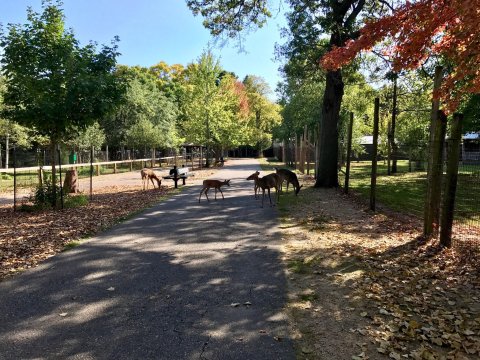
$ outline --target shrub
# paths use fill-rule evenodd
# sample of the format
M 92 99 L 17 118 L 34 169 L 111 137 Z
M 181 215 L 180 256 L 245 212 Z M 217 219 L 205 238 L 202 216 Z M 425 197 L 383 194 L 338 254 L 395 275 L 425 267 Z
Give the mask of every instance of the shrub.
M 61 191 L 59 186 L 51 182 L 51 180 L 45 180 L 44 184 L 37 187 L 31 199 L 34 205 L 38 209 L 46 209 L 50 208 L 55 207 L 56 204 L 59 204 L 61 196 Z
M 81 194 L 81 195 L 70 196 L 65 196 L 64 199 L 64 207 L 67 208 L 73 208 L 81 206 L 88 204 L 88 197 L 85 195 Z

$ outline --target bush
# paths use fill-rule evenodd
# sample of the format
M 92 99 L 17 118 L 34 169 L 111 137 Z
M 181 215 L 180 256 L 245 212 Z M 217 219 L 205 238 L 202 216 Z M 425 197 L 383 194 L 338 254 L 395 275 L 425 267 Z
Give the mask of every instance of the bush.
M 81 194 L 81 195 L 70 196 L 65 196 L 64 201 L 64 207 L 67 208 L 73 208 L 81 206 L 88 204 L 88 197 L 85 195 Z
M 55 205 L 60 203 L 61 195 L 61 191 L 59 186 L 51 182 L 51 180 L 45 180 L 44 184 L 37 187 L 37 188 L 31 199 L 35 206 L 39 209 L 45 209 L 55 207 Z
M 42 186 L 38 186 L 33 194 L 30 196 L 29 201 L 33 203 L 33 205 L 22 204 L 20 211 L 30 212 L 55 208 L 59 208 L 61 203 L 61 190 L 59 186 L 52 184 L 51 180 L 47 179 Z M 74 208 L 88 204 L 88 197 L 82 194 L 78 195 L 74 195 L 64 194 L 63 196 L 64 208 Z

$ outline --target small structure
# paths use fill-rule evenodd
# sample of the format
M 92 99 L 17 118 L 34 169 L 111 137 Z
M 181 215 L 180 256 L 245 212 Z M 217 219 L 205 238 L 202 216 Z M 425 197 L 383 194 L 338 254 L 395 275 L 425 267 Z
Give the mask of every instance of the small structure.
M 462 136 L 462 143 L 461 160 L 463 164 L 480 164 L 480 132 L 470 132 L 472 133 L 467 133 Z
M 170 170 L 169 175 L 170 176 L 163 176 L 163 179 L 170 179 L 174 181 L 174 184 L 175 188 L 178 188 L 178 180 L 182 179 L 182 184 L 184 185 L 187 183 L 185 182 L 188 177 L 193 175 L 189 173 L 189 171 L 188 167 L 184 167 L 178 168 L 175 166 Z

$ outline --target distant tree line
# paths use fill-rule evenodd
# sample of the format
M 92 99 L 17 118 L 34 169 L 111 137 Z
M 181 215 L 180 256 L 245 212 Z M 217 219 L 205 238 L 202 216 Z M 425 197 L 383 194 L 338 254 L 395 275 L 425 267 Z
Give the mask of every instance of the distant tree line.
M 60 1 L 49 0 L 43 2 L 41 14 L 28 7 L 26 24 L 10 25 L 0 33 L 0 46 L 3 54 L 0 60 L 0 138 L 4 154 L 14 143 L 18 148 L 49 147 L 52 167 L 56 164 L 56 149 L 79 150 L 108 146 L 112 149 L 141 149 L 145 153 L 159 149 L 177 149 L 185 142 L 208 147 L 217 158 L 223 151 L 243 145 L 253 146 L 260 152 L 271 145 L 273 128 L 281 123 L 280 106 L 268 99 L 270 88 L 261 77 L 251 75 L 240 81 L 234 73 L 222 68 L 218 60 L 208 50 L 189 65 L 167 64 L 162 61 L 150 67 L 126 66 L 117 64 L 119 38 L 114 38 L 110 46 L 98 46 L 92 42 L 82 47 L 71 29 L 67 29 Z

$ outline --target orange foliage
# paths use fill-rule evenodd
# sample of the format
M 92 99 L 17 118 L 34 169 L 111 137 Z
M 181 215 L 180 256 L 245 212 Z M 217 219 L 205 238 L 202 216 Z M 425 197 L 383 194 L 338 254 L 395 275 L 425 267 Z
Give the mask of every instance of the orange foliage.
M 241 116 L 244 117 L 248 116 L 249 108 L 249 106 L 248 99 L 245 87 L 243 83 L 239 81 L 236 81 L 234 86 L 234 90 L 238 97 L 239 101 L 239 107 Z
M 393 59 L 393 65 L 395 72 L 404 69 L 414 69 L 418 67 L 431 55 L 440 55 L 444 56 L 455 65 L 455 70 L 447 76 L 439 93 L 433 95 L 443 100 L 447 106 L 446 111 L 451 112 L 455 110 L 466 95 L 480 92 L 480 36 L 478 24 L 480 23 L 480 0 L 421 0 L 413 2 L 409 2 L 395 10 L 393 14 L 365 24 L 358 39 L 347 42 L 345 46 L 340 48 L 334 48 L 321 59 L 321 65 L 326 69 L 335 70 L 351 62 L 359 52 L 371 49 L 376 44 L 386 38 L 391 38 L 395 45 L 384 49 L 384 53 Z

